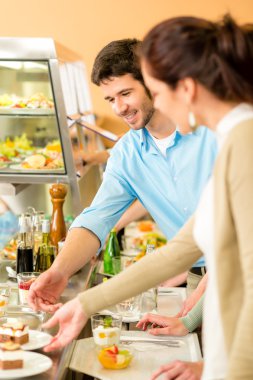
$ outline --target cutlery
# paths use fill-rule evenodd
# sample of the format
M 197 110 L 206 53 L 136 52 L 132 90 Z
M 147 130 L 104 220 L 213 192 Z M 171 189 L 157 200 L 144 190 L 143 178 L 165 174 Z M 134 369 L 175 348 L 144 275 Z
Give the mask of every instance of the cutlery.
M 120 339 L 121 343 L 125 344 L 138 343 L 150 343 L 166 345 L 172 347 L 180 347 L 180 341 L 176 340 L 152 339 L 146 338 L 135 337 L 121 336 Z
M 149 343 L 163 346 L 175 348 L 180 348 L 180 345 L 178 344 L 172 344 L 160 341 L 160 342 L 157 341 L 153 342 L 147 341 L 149 342 L 135 341 L 121 341 L 122 344 L 126 345 L 130 345 L 138 343 Z

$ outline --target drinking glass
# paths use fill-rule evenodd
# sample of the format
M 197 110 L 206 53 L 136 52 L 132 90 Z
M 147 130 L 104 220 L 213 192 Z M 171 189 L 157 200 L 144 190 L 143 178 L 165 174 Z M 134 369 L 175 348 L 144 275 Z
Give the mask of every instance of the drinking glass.
M 120 335 L 122 324 L 122 316 L 115 314 L 110 315 L 100 314 L 96 314 L 91 317 L 91 325 L 95 344 L 98 348 L 102 348 L 114 345 L 118 345 L 120 340 Z
M 143 293 L 142 292 L 140 303 L 140 310 L 141 314 L 145 314 L 147 313 L 154 312 L 157 308 L 157 288 L 152 288 L 147 291 Z
M 118 257 L 112 257 L 112 266 L 114 275 L 115 275 L 121 272 L 123 268 L 122 267 L 122 260 L 121 256 L 116 256 Z
M 19 297 L 20 304 L 27 305 L 28 303 L 27 299 L 29 290 L 31 285 L 36 279 L 40 274 L 39 272 L 20 272 L 22 273 L 17 274 L 18 285 Z
M 117 304 L 116 307 L 117 312 L 123 317 L 134 317 L 140 313 L 140 302 L 141 296 L 139 295 L 130 298 Z

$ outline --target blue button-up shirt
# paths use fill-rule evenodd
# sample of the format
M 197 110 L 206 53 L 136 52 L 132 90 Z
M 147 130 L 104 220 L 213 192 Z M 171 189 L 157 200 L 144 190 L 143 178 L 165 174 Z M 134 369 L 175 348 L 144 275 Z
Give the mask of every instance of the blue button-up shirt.
M 137 198 L 149 212 L 167 238 L 171 239 L 185 223 L 195 210 L 202 191 L 211 173 L 216 155 L 216 142 L 214 134 L 202 126 L 194 134 L 182 135 L 177 131 L 173 141 L 167 149 L 166 157 L 162 155 L 146 128 L 137 131 L 131 130 L 120 140 L 112 150 L 104 175 L 103 181 L 90 207 L 86 208 L 75 220 L 71 227 L 83 227 L 92 231 L 100 240 L 102 247 L 108 233 L 131 203 Z M 204 259 L 200 259 L 195 265 L 201 267 L 204 263 Z

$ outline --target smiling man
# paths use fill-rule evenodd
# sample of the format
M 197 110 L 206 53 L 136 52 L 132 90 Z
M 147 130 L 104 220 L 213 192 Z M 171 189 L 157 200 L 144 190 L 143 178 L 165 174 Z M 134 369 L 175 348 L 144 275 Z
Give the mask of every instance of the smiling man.
M 29 302 L 33 307 L 52 311 L 58 307 L 55 303 L 66 285 L 68 278 L 94 256 L 104 244 L 107 234 L 136 198 L 147 209 L 168 239 L 172 238 L 185 223 L 195 210 L 202 190 L 211 172 L 216 154 L 216 144 L 214 135 L 205 128 L 199 128 L 196 133 L 182 136 L 171 122 L 154 109 L 150 94 L 143 81 L 137 53 L 140 42 L 134 39 L 125 39 L 111 43 L 101 50 L 95 61 L 92 74 L 92 79 L 101 89 L 105 98 L 111 105 L 114 112 L 128 124 L 130 131 L 124 135 L 112 150 L 107 165 L 102 184 L 95 197 L 90 207 L 86 208 L 74 221 L 69 232 L 64 246 L 49 270 L 43 273 L 30 289 Z M 195 264 L 192 275 L 197 276 L 204 273 L 204 262 L 202 258 Z M 56 345 L 49 348 L 57 347 L 57 338 Z

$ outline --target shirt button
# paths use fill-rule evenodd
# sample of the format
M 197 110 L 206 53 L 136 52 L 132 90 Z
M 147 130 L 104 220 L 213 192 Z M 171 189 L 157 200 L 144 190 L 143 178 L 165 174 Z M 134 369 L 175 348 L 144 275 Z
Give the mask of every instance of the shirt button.
M 186 212 L 188 211 L 188 207 L 184 207 L 183 209 L 185 213 Z
M 177 177 L 175 175 L 173 178 L 175 182 L 177 181 Z

